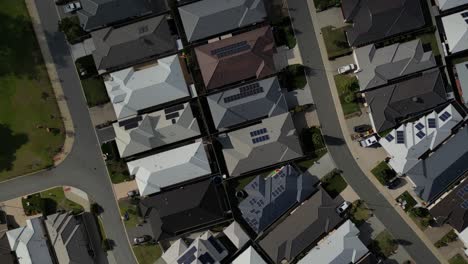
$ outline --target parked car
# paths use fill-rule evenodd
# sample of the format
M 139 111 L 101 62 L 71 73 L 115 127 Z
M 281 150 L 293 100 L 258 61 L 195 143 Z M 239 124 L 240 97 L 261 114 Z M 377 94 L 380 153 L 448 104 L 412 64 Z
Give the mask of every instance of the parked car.
M 336 212 L 341 215 L 342 214 L 345 212 L 350 208 L 351 204 L 350 202 L 346 201 L 344 201 L 341 205 L 336 208 Z
M 338 68 L 338 73 L 340 74 L 344 74 L 348 73 L 352 71 L 355 71 L 357 68 L 358 67 L 354 64 L 347 64 L 349 65 L 342 66 Z
M 378 140 L 375 134 L 373 135 L 372 135 L 368 137 L 363 139 L 364 140 L 359 141 L 360 146 L 365 147 L 369 147 L 377 143 L 378 141 Z
M 386 185 L 387 188 L 390 189 L 395 189 L 400 185 L 401 181 L 402 180 L 398 177 L 395 178 L 389 181 Z
M 73 0 L 55 0 L 55 4 L 58 5 L 63 5 L 72 1 Z
M 142 236 L 133 238 L 135 239 L 133 240 L 135 245 L 137 245 L 149 242 L 152 238 L 150 237 L 152 236 L 146 235 Z
M 128 191 L 127 194 L 128 197 L 131 198 L 135 197 L 139 195 L 139 191 L 137 190 L 130 190 L 132 191 Z
M 76 1 L 74 2 L 69 3 L 64 6 L 64 12 L 67 13 L 71 13 L 76 11 L 80 9 L 81 9 L 81 5 L 80 2 Z
M 361 125 L 355 126 L 354 128 L 354 132 L 359 133 L 363 133 L 368 131 L 372 129 L 372 126 L 371 126 L 367 124 L 363 124 Z

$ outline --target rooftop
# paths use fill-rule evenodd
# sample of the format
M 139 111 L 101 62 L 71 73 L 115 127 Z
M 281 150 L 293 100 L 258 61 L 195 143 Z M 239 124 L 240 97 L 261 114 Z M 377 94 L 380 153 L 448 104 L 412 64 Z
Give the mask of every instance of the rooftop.
M 348 41 L 351 46 L 359 46 L 364 45 L 423 27 L 425 24 L 425 19 L 420 0 L 394 0 L 390 1 L 386 0 L 342 0 L 342 7 L 343 13 L 346 21 L 352 21 L 353 25 L 350 29 L 346 30 Z
M 230 176 L 237 176 L 243 173 L 296 158 L 301 157 L 303 154 L 297 133 L 292 119 L 290 113 L 286 113 L 265 119 L 259 124 L 240 129 L 220 136 L 218 139 L 223 148 L 223 153 L 228 171 Z
M 451 103 L 439 112 L 434 111 L 413 122 L 408 122 L 393 130 L 383 138 L 378 141 L 387 152 L 391 158 L 389 164 L 398 174 L 404 174 L 415 165 L 419 162 L 419 158 L 424 154 L 435 149 L 440 144 L 448 138 L 452 134 L 452 130 L 463 118 Z
M 445 11 L 449 9 L 464 5 L 464 4 L 468 4 L 468 0 L 436 0 L 436 2 L 439 7 L 442 11 Z
M 141 196 L 145 196 L 160 192 L 162 188 L 193 179 L 211 174 L 211 168 L 205 148 L 201 141 L 192 144 L 170 150 L 143 158 L 128 162 L 127 165 L 131 175 L 135 175 L 135 179 Z
M 447 98 L 444 81 L 442 75 L 438 69 L 435 69 L 426 71 L 421 74 L 404 81 L 365 92 L 365 97 L 371 111 L 371 118 L 373 122 L 374 129 L 379 132 L 392 128 L 400 124 L 402 120 L 417 115 L 434 108 L 446 102 Z
M 113 126 L 116 136 L 115 140 L 121 157 L 126 157 L 185 139 L 195 137 L 200 135 L 200 131 L 198 121 L 193 115 L 191 107 L 189 103 L 185 103 L 147 114 L 141 115 L 123 120 L 113 124 Z
M 465 62 L 456 64 L 455 67 L 458 78 L 458 83 L 457 83 L 459 90 L 460 96 L 462 100 L 462 101 L 468 108 L 468 61 Z
M 413 73 L 437 66 L 433 53 L 430 51 L 424 52 L 421 40 L 417 39 L 403 43 L 398 43 L 388 46 L 380 48 L 376 48 L 374 44 L 368 45 L 354 50 L 356 60 L 360 71 L 356 74 L 358 78 L 361 89 L 361 91 L 378 86 L 387 84 L 391 80 Z
M 241 249 L 246 243 L 250 241 L 250 239 L 243 229 L 238 223 L 234 221 L 227 227 L 223 230 L 223 232 L 237 249 Z
M 285 97 L 281 90 L 277 77 L 273 77 L 244 85 L 222 92 L 210 95 L 207 98 L 216 129 L 226 128 L 249 121 L 264 117 L 270 117 L 288 112 L 288 108 Z
M 163 15 L 150 18 L 119 27 L 109 27 L 98 30 L 91 33 L 92 38 L 96 49 L 93 52 L 93 56 L 97 69 L 101 71 L 107 71 L 123 67 L 128 67 L 150 58 L 155 58 L 166 55 L 177 50 L 176 38 L 171 31 L 166 17 Z
M 228 31 L 243 27 L 254 23 L 261 22 L 266 16 L 265 8 L 262 0 L 205 0 L 179 7 L 179 11 L 186 35 L 189 42 L 202 39 Z
M 133 67 L 111 73 L 109 80 L 105 81 L 105 85 L 118 119 L 120 119 L 135 115 L 141 110 L 173 101 L 179 99 L 191 97 L 183 74 L 178 56 L 175 55 L 164 58 L 158 60 L 156 64 L 143 68 L 137 68 Z
M 251 228 L 257 233 L 259 233 L 272 224 L 280 217 L 290 209 L 304 201 L 316 190 L 313 186 L 316 181 L 312 176 L 308 176 L 299 172 L 292 165 L 286 165 L 274 171 L 274 173 L 265 178 L 259 175 L 244 187 L 244 191 L 247 193 L 247 197 L 239 203 L 238 207 L 244 219 Z
M 232 263 L 233 264 L 267 264 L 267 263 L 252 246 L 250 246 L 240 254 Z
M 195 48 L 195 52 L 198 60 L 205 86 L 208 89 L 217 88 L 229 84 L 249 79 L 260 79 L 276 72 L 273 56 L 275 49 L 274 37 L 270 27 L 266 26 L 241 34 L 200 46 Z
M 441 18 L 445 34 L 446 40 L 446 44 L 448 45 L 448 49 L 450 53 L 455 53 L 463 51 L 468 49 L 468 9 L 460 12 L 445 16 Z

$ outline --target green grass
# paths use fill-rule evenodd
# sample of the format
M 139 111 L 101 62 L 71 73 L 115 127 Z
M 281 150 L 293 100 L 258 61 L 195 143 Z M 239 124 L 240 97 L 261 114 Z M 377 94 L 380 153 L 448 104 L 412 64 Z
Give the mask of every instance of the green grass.
M 396 173 L 389 167 L 385 161 L 380 162 L 375 168 L 371 170 L 372 174 L 377 178 L 382 185 L 386 185 L 388 182 L 390 180 L 396 176 Z
M 136 257 L 139 264 L 153 264 L 156 260 L 160 258 L 162 254 L 162 250 L 158 244 L 143 244 L 145 245 L 133 246 L 133 251 Z
M 98 225 L 101 238 L 101 240 L 106 240 L 107 238 L 107 236 L 105 231 L 104 226 L 101 219 L 97 216 L 96 215 Z
M 321 179 L 322 183 L 322 186 L 332 198 L 334 198 L 338 196 L 347 186 L 347 184 L 339 172 L 333 171 Z
M 6 1 L 0 1 L 0 31 L 3 35 L 0 39 L 0 135 L 2 142 L 0 148 L 0 180 L 4 180 L 45 168 L 53 165 L 53 158 L 60 150 L 63 144 L 65 134 L 59 111 L 41 53 L 38 45 L 24 1 Z
M 290 19 L 289 17 L 285 17 L 279 22 L 275 24 L 274 25 L 275 28 L 274 33 L 275 37 L 275 41 L 278 47 L 279 46 L 286 45 L 290 49 L 295 47 L 296 45 L 296 40 Z
M 91 54 L 77 59 L 75 62 L 76 68 L 81 79 L 83 79 L 96 76 L 98 75 L 98 72 L 96 68 L 94 60 Z M 85 74 L 81 74 L 82 71 Z
M 343 75 L 334 75 L 335 82 L 338 92 L 340 99 L 341 105 L 345 116 L 349 116 L 355 113 L 361 113 L 360 107 L 356 99 L 356 94 L 359 90 L 359 84 L 357 79 L 355 76 Z
M 446 246 L 451 243 L 458 240 L 458 237 L 454 230 L 453 229 L 450 231 L 445 235 L 438 241 L 434 244 L 437 248 L 440 248 Z
M 293 64 L 295 65 L 290 65 L 283 69 L 281 73 L 280 74 L 280 79 L 282 86 L 287 88 L 289 90 L 299 89 L 303 89 L 307 83 L 307 80 L 305 74 L 305 69 L 303 65 L 297 64 Z
M 404 210 L 407 212 L 413 208 L 417 203 L 417 202 L 411 195 L 408 191 L 406 191 L 400 195 L 397 199 L 396 198 L 397 202 L 401 200 L 402 201 L 406 201 L 406 205 Z
M 121 215 L 124 216 L 127 211 L 129 216 L 128 220 L 124 221 L 125 226 L 131 228 L 133 228 L 137 226 L 141 221 L 141 219 L 138 214 L 138 209 L 136 205 L 132 204 L 130 199 L 120 199 L 118 202 L 120 210 Z
M 433 221 L 432 217 L 429 212 L 428 209 L 421 207 L 415 207 L 408 211 L 410 217 L 418 226 L 423 231 L 428 228 L 432 221 Z
M 317 161 L 327 153 L 327 149 L 324 148 L 324 149 L 319 150 L 314 152 L 312 156 L 314 156 L 313 157 L 307 160 L 302 161 L 297 163 L 298 166 L 303 169 L 306 170 L 313 166 L 315 163 Z
M 359 226 L 369 219 L 371 215 L 371 212 L 367 207 L 364 201 L 360 200 L 356 200 L 358 201 L 353 202 L 350 212 L 350 217 L 353 222 L 354 223 L 358 226 Z
M 311 153 L 316 153 L 322 150 L 326 147 L 325 146 L 324 140 L 320 130 L 318 127 L 309 127 L 311 128 L 306 128 L 302 130 L 301 135 L 301 140 L 303 145 L 306 152 Z
M 370 247 L 372 248 L 374 252 L 378 252 L 381 255 L 388 257 L 394 253 L 398 246 L 397 244 L 389 232 L 385 230 L 378 234 L 372 243 Z
M 71 211 L 75 214 L 83 212 L 84 210 L 82 206 L 66 198 L 62 187 L 56 187 L 42 192 L 31 195 L 29 195 L 26 199 L 22 198 L 22 204 L 26 215 L 30 215 L 40 213 L 47 215 L 49 215 L 57 212 L 58 210 Z
M 41 192 L 40 195 L 43 199 L 50 200 L 54 201 L 57 205 L 57 209 L 68 211 L 73 211 L 73 213 L 79 213 L 84 211 L 83 207 L 75 202 L 71 201 L 66 198 L 62 187 L 57 187 Z
M 426 34 L 419 35 L 418 38 L 421 39 L 422 44 L 429 44 L 433 53 L 434 56 L 440 55 L 439 46 L 438 48 L 437 40 L 435 36 L 435 33 L 424 33 Z
M 459 254 L 456 255 L 449 260 L 449 263 L 452 264 L 468 264 L 468 263 L 464 258 L 464 257 Z
M 103 81 L 101 77 L 92 77 L 90 78 L 81 80 L 81 81 L 86 99 L 88 106 L 91 107 L 103 104 L 109 102 L 109 98 Z
M 329 60 L 332 59 L 349 54 L 353 51 L 352 50 L 348 43 L 345 32 L 346 27 L 338 28 L 332 26 L 328 26 L 321 29 L 322 35 L 324 39 Z
M 127 165 L 119 156 L 118 150 L 116 145 L 114 141 L 110 141 L 112 142 L 107 142 L 102 145 L 102 152 L 107 155 L 108 153 L 106 163 L 110 176 L 112 183 L 117 184 L 125 181 L 130 180 L 130 177 Z
M 322 11 L 327 9 L 331 7 L 338 6 L 342 3 L 341 2 L 340 0 L 314 0 L 315 8 L 316 6 L 317 11 Z

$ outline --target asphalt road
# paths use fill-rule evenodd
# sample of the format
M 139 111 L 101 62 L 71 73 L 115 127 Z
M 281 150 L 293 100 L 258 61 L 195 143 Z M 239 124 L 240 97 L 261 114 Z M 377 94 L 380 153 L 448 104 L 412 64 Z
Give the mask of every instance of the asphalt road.
M 329 150 L 338 168 L 344 172 L 344 176 L 346 180 L 363 200 L 365 200 L 374 211 L 374 213 L 383 223 L 396 239 L 400 240 L 402 244 L 414 260 L 418 263 L 440 263 L 437 259 L 409 226 L 405 222 L 391 205 L 366 176 L 355 161 L 344 139 L 332 97 L 320 51 L 306 0 L 289 0 L 289 9 L 296 33 L 298 44 L 302 54 L 303 62 L 309 69 L 308 77 L 318 116 L 321 123 L 323 133 Z
M 77 76 L 71 56 L 63 34 L 59 32 L 57 23 L 58 19 L 53 0 L 36 0 L 36 4 L 52 55 L 57 68 L 58 75 L 61 81 L 75 128 L 75 138 L 74 145 L 70 154 L 58 167 L 45 171 L 0 183 L 0 201 L 8 200 L 13 198 L 56 186 L 67 185 L 76 187 L 86 192 L 94 200 L 104 208 L 102 218 L 107 236 L 115 244 L 113 252 L 118 263 L 132 264 L 136 263 L 130 248 L 115 199 L 111 183 L 102 156 L 94 128 L 92 125 L 78 76 Z

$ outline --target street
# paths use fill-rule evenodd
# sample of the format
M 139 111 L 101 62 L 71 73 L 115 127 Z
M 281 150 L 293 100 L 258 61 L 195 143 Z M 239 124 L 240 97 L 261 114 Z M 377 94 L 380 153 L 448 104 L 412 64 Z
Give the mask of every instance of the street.
M 432 253 L 400 216 L 391 205 L 380 193 L 377 189 L 361 170 L 350 151 L 343 136 L 328 82 L 324 65 L 321 55 L 321 51 L 318 44 L 309 10 L 307 0 L 288 0 L 289 10 L 293 23 L 296 34 L 297 40 L 302 56 L 304 65 L 308 67 L 308 77 L 321 126 L 327 146 L 338 168 L 342 170 L 346 180 L 358 194 L 362 199 L 366 201 L 375 214 L 383 223 L 390 232 L 408 252 L 417 263 L 439 263 L 437 259 Z

